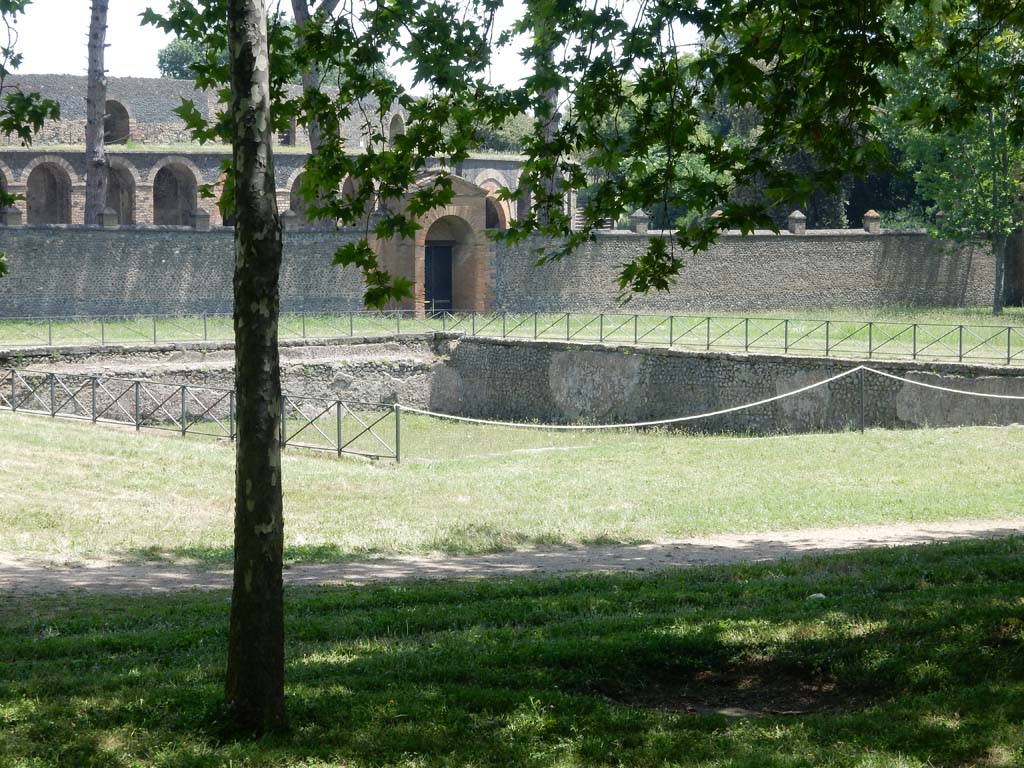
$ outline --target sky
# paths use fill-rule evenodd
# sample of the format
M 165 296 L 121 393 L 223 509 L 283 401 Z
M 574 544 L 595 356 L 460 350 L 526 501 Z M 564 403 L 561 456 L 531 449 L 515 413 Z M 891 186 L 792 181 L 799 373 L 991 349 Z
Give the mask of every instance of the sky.
M 85 75 L 87 71 L 87 36 L 91 4 L 90 0 L 33 0 L 25 14 L 18 19 L 18 48 L 24 57 L 20 72 L 27 74 L 70 74 Z M 139 25 L 139 15 L 145 8 L 151 7 L 158 12 L 166 12 L 168 0 L 109 0 L 106 63 L 108 75 L 116 77 L 158 77 L 157 52 L 173 39 L 155 27 Z M 523 74 L 522 66 L 514 50 L 506 50 L 492 68 L 492 78 L 511 85 Z M 520 0 L 512 0 L 499 15 L 499 25 L 515 18 L 521 8 Z M 406 73 L 399 66 L 395 71 L 401 77 Z M 282 7 L 291 5 L 283 1 Z

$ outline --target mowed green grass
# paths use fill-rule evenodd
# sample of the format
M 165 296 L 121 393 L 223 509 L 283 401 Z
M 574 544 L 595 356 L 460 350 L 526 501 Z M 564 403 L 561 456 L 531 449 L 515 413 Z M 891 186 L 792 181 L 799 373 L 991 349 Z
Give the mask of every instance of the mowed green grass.
M 1024 308 L 1012 307 L 996 318 L 987 308 L 973 308 L 926 309 L 912 308 L 781 310 L 757 313 L 755 318 L 727 312 L 710 318 L 702 315 L 615 312 L 600 314 L 507 313 L 416 318 L 408 314 L 361 313 L 332 315 L 283 315 L 280 320 L 281 339 L 337 337 L 442 331 L 454 331 L 478 336 L 675 346 L 680 348 L 810 355 L 885 359 L 962 360 L 983 363 L 1024 364 Z M 53 345 L 142 344 L 173 341 L 231 341 L 233 333 L 230 315 L 61 321 L 0 320 L 0 347 Z
M 1017 768 L 1024 763 L 1024 542 L 1018 538 L 857 553 L 751 566 L 703 568 L 648 577 L 628 576 L 417 583 L 366 588 L 288 588 L 286 599 L 288 734 L 252 741 L 227 739 L 220 728 L 228 604 L 226 592 L 139 596 L 6 596 L 0 603 L 0 764 L 7 768 L 201 768 L 236 766 L 320 767 L 601 768 L 607 766 L 733 768 Z
M 750 532 L 896 522 L 1024 518 L 1024 429 L 1012 427 L 846 433 L 758 438 L 654 432 L 574 433 L 529 432 L 438 423 L 404 416 L 405 462 L 349 460 L 298 449 L 284 451 L 286 556 L 293 561 L 327 561 L 376 554 L 423 553 L 477 553 L 550 546 L 654 541 L 728 532 Z M 202 437 L 189 438 L 24 415 L 0 414 L 0 553 L 51 560 L 194 558 L 202 564 L 222 565 L 230 560 L 234 456 L 231 444 Z

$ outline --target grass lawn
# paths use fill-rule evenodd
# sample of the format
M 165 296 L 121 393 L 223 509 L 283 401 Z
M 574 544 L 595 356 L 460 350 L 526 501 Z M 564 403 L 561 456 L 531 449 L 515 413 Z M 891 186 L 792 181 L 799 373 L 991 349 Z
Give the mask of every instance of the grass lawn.
M 641 344 L 699 349 L 816 355 L 879 359 L 962 360 L 983 363 L 1024 364 L 1024 308 L 1010 307 L 998 318 L 985 308 L 916 309 L 912 308 L 793 310 L 769 311 L 748 319 L 738 315 L 705 316 L 616 313 L 543 314 L 515 313 L 476 316 L 460 315 L 421 319 L 369 313 L 326 315 L 283 315 L 279 334 L 286 339 L 410 333 L 447 330 L 481 336 Z M 64 321 L 0 320 L 0 347 L 125 343 L 144 344 L 160 341 L 231 341 L 232 325 L 229 315 Z
M 865 552 L 753 566 L 708 568 L 656 575 L 418 583 L 372 588 L 288 589 L 287 604 L 287 690 L 292 732 L 250 743 L 220 737 L 218 711 L 226 651 L 227 593 L 183 593 L 167 596 L 5 596 L 0 603 L 0 763 L 4 768 L 168 766 L 337 766 L 479 766 L 701 766 L 705 768 L 1020 768 L 1024 758 L 1024 539 L 1011 539 Z
M 767 437 L 698 436 L 664 432 L 554 433 L 476 427 L 403 417 L 403 463 L 369 462 L 289 449 L 284 454 L 286 556 L 293 561 L 328 561 L 375 554 L 420 553 L 479 553 L 543 546 L 652 541 L 726 532 L 750 532 L 879 523 L 1024 518 L 1024 428 L 972 428 Z M 51 560 L 196 558 L 200 565 L 222 565 L 230 561 L 234 454 L 231 444 L 200 437 L 190 438 L 0 412 L 0 553 Z

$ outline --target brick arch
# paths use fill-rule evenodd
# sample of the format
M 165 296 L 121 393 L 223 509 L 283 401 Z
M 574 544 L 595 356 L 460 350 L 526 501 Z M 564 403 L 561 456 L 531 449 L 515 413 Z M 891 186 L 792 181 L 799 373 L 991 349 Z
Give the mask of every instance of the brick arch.
M 15 179 L 15 175 L 7 164 L 0 159 L 0 184 L 2 184 L 4 190 L 10 191 L 12 185 L 16 183 Z
M 201 184 L 205 183 L 203 172 L 188 158 L 183 156 L 170 155 L 162 158 L 150 168 L 146 181 L 149 184 L 153 184 L 157 174 L 161 170 L 170 165 L 180 165 L 188 169 L 194 177 L 197 184 Z
M 506 176 L 501 171 L 491 168 L 481 170 L 472 181 L 475 185 L 486 189 L 490 192 L 496 191 L 501 188 L 513 189 Z
M 62 157 L 57 155 L 43 154 L 34 158 L 26 165 L 21 174 L 21 184 L 27 184 L 30 175 L 39 165 L 49 164 L 57 166 L 67 173 L 72 185 L 84 183 L 79 176 L 72 165 Z
M 131 177 L 134 184 L 139 185 L 143 183 L 142 175 L 134 164 L 127 159 L 123 157 L 115 155 L 108 155 L 107 160 L 110 167 L 128 173 Z
M 124 144 L 131 140 L 133 130 L 137 124 L 132 109 L 121 99 L 107 95 L 104 106 L 104 115 L 103 126 L 105 143 L 112 145 L 119 145 Z M 117 109 L 123 110 L 123 116 Z

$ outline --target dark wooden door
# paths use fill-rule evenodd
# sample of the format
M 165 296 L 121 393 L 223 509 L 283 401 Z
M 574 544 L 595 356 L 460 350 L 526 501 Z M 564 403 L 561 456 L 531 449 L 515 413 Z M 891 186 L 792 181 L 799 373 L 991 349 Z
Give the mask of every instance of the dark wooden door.
M 425 248 L 425 303 L 427 311 L 451 311 L 453 307 L 453 244 L 428 243 Z

